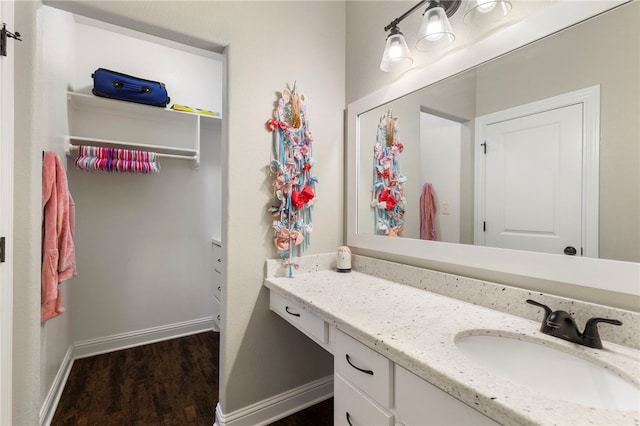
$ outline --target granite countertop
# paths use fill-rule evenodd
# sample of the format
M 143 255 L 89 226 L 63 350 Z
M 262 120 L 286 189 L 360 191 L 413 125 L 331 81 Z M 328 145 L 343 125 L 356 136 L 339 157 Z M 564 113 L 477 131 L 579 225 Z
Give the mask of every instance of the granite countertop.
M 483 368 L 460 352 L 455 345 L 455 337 L 461 333 L 499 334 L 524 340 L 536 339 L 550 346 L 612 366 L 613 372 L 640 386 L 640 351 L 605 341 L 601 350 L 584 347 L 539 333 L 540 323 L 358 272 L 340 273 L 330 270 L 322 270 L 288 277 L 270 277 L 265 280 L 265 286 L 286 298 L 302 305 L 315 315 L 396 363 L 497 421 L 504 424 L 607 425 L 640 425 L 640 413 L 636 411 L 621 411 L 587 407 L 573 403 L 546 398 L 542 395 Z

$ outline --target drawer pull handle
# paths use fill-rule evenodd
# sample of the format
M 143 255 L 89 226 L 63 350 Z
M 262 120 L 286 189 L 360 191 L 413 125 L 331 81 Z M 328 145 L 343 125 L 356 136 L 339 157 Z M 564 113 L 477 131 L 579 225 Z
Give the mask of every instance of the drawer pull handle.
M 357 370 L 366 374 L 373 375 L 374 375 L 374 372 L 371 370 L 366 370 L 358 367 L 352 363 L 348 354 L 346 354 L 346 359 L 349 364 L 350 365 Z
M 221 315 L 217 315 L 217 319 L 220 320 L 221 320 Z
M 350 415 L 347 411 L 346 414 L 346 418 L 347 422 L 350 426 L 354 426 L 353 425 L 351 421 Z
M 285 311 L 289 314 L 293 316 L 299 317 L 302 316 L 298 313 L 296 313 L 289 311 L 289 307 L 287 305 L 285 308 Z
M 221 286 L 218 286 L 217 289 L 219 291 L 221 291 Z

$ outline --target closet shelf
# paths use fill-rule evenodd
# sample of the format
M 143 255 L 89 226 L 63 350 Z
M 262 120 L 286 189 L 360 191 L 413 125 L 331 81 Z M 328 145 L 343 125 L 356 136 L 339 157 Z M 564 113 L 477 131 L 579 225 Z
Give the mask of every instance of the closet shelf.
M 83 93 L 68 91 L 67 98 L 69 103 L 76 108 L 88 108 L 114 112 L 125 115 L 152 116 L 167 119 L 178 120 L 182 118 L 186 120 L 191 120 L 198 118 L 205 122 L 221 122 L 221 117 L 198 113 L 175 110 L 142 104 L 111 99 Z
M 110 99 L 77 92 L 67 92 L 70 135 L 65 138 L 67 155 L 79 145 L 86 145 L 104 147 L 119 147 L 154 152 L 163 157 L 188 159 L 194 161 L 197 168 L 200 163 L 200 149 L 203 129 L 218 128 L 222 118 L 198 113 L 181 111 Z M 189 147 L 183 147 L 186 141 L 192 141 Z M 156 144 L 143 143 L 146 141 L 156 142 Z

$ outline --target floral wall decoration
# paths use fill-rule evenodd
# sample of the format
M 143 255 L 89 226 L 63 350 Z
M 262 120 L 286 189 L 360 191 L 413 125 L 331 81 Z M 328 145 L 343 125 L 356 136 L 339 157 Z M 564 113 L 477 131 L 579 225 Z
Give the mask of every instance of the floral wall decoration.
M 392 116 L 392 110 L 382 116 L 378 125 L 373 161 L 373 181 L 371 206 L 374 210 L 375 217 L 374 226 L 374 233 L 378 235 L 395 236 L 400 236 L 404 226 L 405 199 L 404 195 L 403 186 L 407 179 L 400 173 L 399 156 L 404 147 L 399 140 L 398 118 Z
M 293 89 L 283 89 L 272 117 L 266 124 L 268 130 L 273 133 L 273 159 L 270 164 L 269 168 L 274 177 L 273 188 L 275 198 L 268 212 L 273 216 L 274 243 L 279 255 L 283 260 L 282 266 L 288 269 L 288 276 L 293 276 L 293 269 L 297 268 L 297 264 L 293 261 L 294 256 L 300 256 L 311 243 L 312 223 L 312 208 L 315 201 L 315 187 L 319 180 L 311 174 L 314 164 L 312 145 L 313 138 L 309 128 L 304 95 L 299 93 L 294 82 Z

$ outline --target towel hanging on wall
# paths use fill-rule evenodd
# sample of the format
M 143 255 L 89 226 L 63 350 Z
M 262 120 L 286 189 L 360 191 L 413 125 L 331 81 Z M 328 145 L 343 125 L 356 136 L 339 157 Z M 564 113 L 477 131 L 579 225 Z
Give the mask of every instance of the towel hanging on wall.
M 62 294 L 59 288 L 60 283 L 77 275 L 76 267 L 74 237 L 75 211 L 75 206 L 69 190 L 65 170 L 60 159 L 56 153 L 47 151 L 43 153 L 42 194 L 42 259 L 41 282 L 41 320 L 45 321 L 59 315 L 65 311 L 62 305 Z
M 78 146 L 78 156 L 75 161 L 75 165 L 80 169 L 90 171 L 96 170 L 112 172 L 129 173 L 140 173 L 144 174 L 159 173 L 160 169 L 157 153 L 142 151 L 104 147 L 82 146 Z
M 436 216 L 437 210 L 435 192 L 431 183 L 424 183 L 420 199 L 420 238 L 426 240 L 430 240 L 437 241 Z

